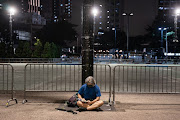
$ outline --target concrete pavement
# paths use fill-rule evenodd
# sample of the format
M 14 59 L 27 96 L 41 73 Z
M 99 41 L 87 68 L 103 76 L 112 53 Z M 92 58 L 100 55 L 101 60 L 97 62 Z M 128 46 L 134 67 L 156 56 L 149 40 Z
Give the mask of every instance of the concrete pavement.
M 22 120 L 20 119 L 27 120 L 86 120 L 141 120 L 179 120 L 180 116 L 180 94 L 116 94 L 116 103 L 115 105 L 116 111 L 93 112 L 91 111 L 84 112 L 80 112 L 76 115 L 69 113 L 55 110 L 56 107 L 58 107 L 60 102 L 66 100 L 74 94 L 73 92 L 60 92 L 40 93 L 28 93 L 27 96 L 28 101 L 26 104 L 22 104 L 23 96 L 17 93 L 15 95 L 19 103 L 15 105 L 15 102 L 10 102 L 10 105 L 7 109 L 5 106 L 7 100 L 11 97 L 4 94 L 0 94 L 0 120 Z M 102 93 L 101 100 L 108 101 L 108 93 Z

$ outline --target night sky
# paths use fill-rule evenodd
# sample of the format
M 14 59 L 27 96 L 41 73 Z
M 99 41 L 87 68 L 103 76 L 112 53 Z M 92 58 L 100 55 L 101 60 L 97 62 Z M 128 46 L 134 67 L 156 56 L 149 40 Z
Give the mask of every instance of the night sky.
M 157 15 L 158 7 L 158 0 L 125 0 L 125 10 L 128 10 L 124 12 L 133 12 L 135 16 L 131 17 L 130 22 L 130 35 L 134 36 L 138 35 L 142 35 L 145 34 L 145 28 L 149 25 L 151 25 L 153 20 L 154 20 L 156 15 Z
M 126 13 L 133 12 L 134 14 L 134 16 L 130 18 L 130 36 L 144 35 L 146 32 L 145 33 L 145 28 L 149 25 L 151 25 L 153 20 L 154 20 L 156 15 L 157 15 L 158 7 L 157 8 L 158 2 L 158 0 L 124 0 L 125 2 L 125 7 L 124 5 L 125 11 L 123 12 L 128 12 Z M 74 17 L 72 23 L 79 25 L 82 23 L 80 23 L 81 19 L 81 15 L 80 11 L 81 9 L 80 5 L 81 5 L 83 0 L 79 0 L 77 1 L 73 1 L 73 15 L 77 17 Z M 76 29 L 79 31 L 80 31 L 81 27 L 80 26 Z M 126 21 L 126 18 L 124 18 L 125 20 Z M 126 24 L 126 22 L 124 23 Z

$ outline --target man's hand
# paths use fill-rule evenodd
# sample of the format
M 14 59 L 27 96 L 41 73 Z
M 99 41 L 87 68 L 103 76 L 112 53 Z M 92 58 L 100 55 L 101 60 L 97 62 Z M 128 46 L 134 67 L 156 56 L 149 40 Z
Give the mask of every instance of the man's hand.
M 85 102 L 83 103 L 87 102 L 84 98 L 80 99 L 83 101 L 81 102 Z
M 89 105 L 93 104 L 93 102 L 89 100 L 87 102 L 88 106 Z

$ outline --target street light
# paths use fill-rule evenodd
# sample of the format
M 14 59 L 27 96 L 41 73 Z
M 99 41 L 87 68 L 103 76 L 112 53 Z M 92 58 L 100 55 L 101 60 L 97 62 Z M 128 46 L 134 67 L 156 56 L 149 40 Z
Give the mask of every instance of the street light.
M 93 18 L 93 52 L 94 50 L 94 44 L 95 38 L 96 24 L 96 16 L 97 16 L 99 12 L 97 8 L 95 6 L 92 10 Z M 93 53 L 93 58 L 94 56 L 94 51 Z
M 9 25 L 10 29 L 10 45 L 12 46 L 13 45 L 12 36 L 12 16 L 16 13 L 16 9 L 13 7 L 9 7 L 8 11 L 10 16 L 9 24 L 10 26 Z
M 93 37 L 95 37 L 95 30 L 96 20 L 95 22 L 96 17 L 98 14 L 99 13 L 97 8 L 95 6 L 92 10 L 93 18 L 94 16 L 93 23 Z
M 127 16 L 127 58 L 129 58 L 129 56 L 128 52 L 129 48 L 128 49 L 129 45 L 129 17 L 135 15 L 132 13 L 124 13 L 121 15 L 126 16 Z
M 167 52 L 167 28 L 159 28 L 157 29 L 161 31 L 161 50 L 162 48 L 161 53 L 161 57 L 163 53 L 163 32 L 166 31 L 166 54 Z
M 175 30 L 175 40 L 173 41 L 178 42 L 177 29 L 177 16 L 179 16 L 180 14 L 180 9 L 176 9 L 175 12 L 174 24 Z
M 115 46 L 114 51 L 114 58 L 116 55 L 116 28 L 112 28 L 112 29 L 115 33 L 115 41 L 114 45 L 115 43 L 114 48 Z

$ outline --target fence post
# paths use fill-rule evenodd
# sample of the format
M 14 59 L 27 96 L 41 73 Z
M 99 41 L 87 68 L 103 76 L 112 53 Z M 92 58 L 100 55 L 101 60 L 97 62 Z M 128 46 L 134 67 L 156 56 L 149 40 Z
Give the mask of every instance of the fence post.
M 8 64 L 5 64 L 2 66 L 7 65 L 8 68 L 10 65 L 12 72 L 11 70 L 12 74 L 12 78 L 11 91 L 11 99 L 8 100 L 6 104 L 6 107 L 9 107 L 9 103 L 12 101 L 15 101 L 17 105 L 17 99 L 13 97 L 15 96 L 13 95 L 14 93 L 13 86 L 14 88 L 14 69 L 12 65 Z M 10 71 L 7 71 L 7 75 L 8 73 Z M 8 87 L 7 90 L 8 92 Z M 7 77 L 7 79 L 8 79 L 8 78 Z M 7 83 L 8 85 L 8 82 Z

